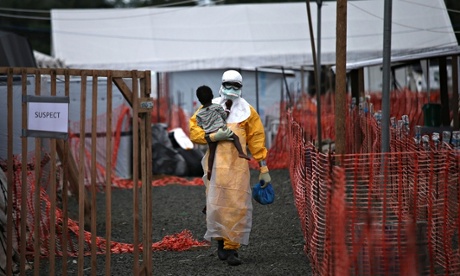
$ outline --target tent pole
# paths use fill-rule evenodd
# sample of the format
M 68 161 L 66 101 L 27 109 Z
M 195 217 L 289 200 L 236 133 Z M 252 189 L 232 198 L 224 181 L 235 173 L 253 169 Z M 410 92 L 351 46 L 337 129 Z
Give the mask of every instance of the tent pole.
M 160 83 L 160 79 L 159 72 L 156 72 L 157 84 L 157 123 L 161 122 L 160 121 L 160 90 L 161 86 Z
M 431 103 L 430 96 L 431 89 L 430 80 L 430 60 L 431 59 L 427 58 L 425 64 L 426 62 L 426 75 L 427 91 L 428 99 L 428 103 Z
M 442 56 L 438 58 L 439 75 L 440 91 L 441 109 L 440 113 L 441 125 L 446 126 L 450 126 L 450 114 L 449 101 L 448 86 L 447 63 L 447 58 L 446 56 Z
M 302 66 L 304 65 L 300 66 L 301 83 L 301 92 L 302 94 L 306 93 L 305 88 L 304 72 L 304 66 Z
M 293 100 L 290 94 L 289 87 L 287 83 L 287 82 L 284 66 L 281 66 L 282 73 L 284 85 L 285 85 L 286 93 L 288 97 L 289 101 L 289 105 L 287 106 L 291 107 L 293 103 Z
M 321 117 L 321 14 L 322 0 L 317 0 L 317 53 L 316 80 L 316 88 L 317 110 L 317 131 L 318 147 L 321 152 L 322 146 L 322 140 Z
M 459 130 L 459 111 L 458 113 L 459 108 L 458 101 L 459 103 L 459 98 L 458 93 L 459 89 L 458 80 L 458 71 L 459 73 L 458 66 L 458 55 L 452 55 L 452 63 L 451 61 L 452 67 L 452 86 L 453 94 L 452 98 L 453 106 L 453 126 L 455 130 Z
M 318 79 L 317 74 L 318 76 L 317 56 L 315 48 L 314 35 L 312 26 L 311 13 L 309 2 L 310 1 L 306 1 L 306 4 L 308 21 L 310 36 L 312 55 L 312 56 L 314 67 L 314 69 L 316 83 Z M 317 125 L 319 126 L 321 125 L 320 116 L 318 116 L 317 119 Z M 318 94 L 319 89 L 319 85 L 317 82 L 316 84 L 316 93 Z M 320 140 L 320 134 L 318 131 L 318 137 Z M 320 144 L 318 144 L 318 148 L 320 149 Z
M 385 0 L 384 7 L 384 16 L 383 45 L 383 72 L 382 81 L 383 79 L 382 88 L 382 140 L 381 142 L 382 152 L 389 152 L 390 148 L 389 143 L 389 135 L 390 113 L 390 87 L 391 75 L 390 77 L 391 69 L 391 35 L 392 13 L 392 0 Z

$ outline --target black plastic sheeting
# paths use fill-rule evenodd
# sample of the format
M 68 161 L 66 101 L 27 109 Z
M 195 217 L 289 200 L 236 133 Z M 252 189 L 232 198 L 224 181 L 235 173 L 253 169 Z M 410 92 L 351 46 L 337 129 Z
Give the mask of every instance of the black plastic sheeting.
M 27 38 L 21 36 L 10 32 L 0 31 L 0 67 L 37 67 L 35 58 L 33 54 L 33 50 Z
M 203 176 L 203 170 L 201 165 L 201 161 L 203 157 L 203 153 L 198 149 L 188 149 L 188 150 L 181 148 L 175 140 L 173 135 L 167 131 L 167 125 L 159 123 L 152 126 L 152 170 L 153 174 L 159 174 L 179 176 L 194 176 L 199 177 Z

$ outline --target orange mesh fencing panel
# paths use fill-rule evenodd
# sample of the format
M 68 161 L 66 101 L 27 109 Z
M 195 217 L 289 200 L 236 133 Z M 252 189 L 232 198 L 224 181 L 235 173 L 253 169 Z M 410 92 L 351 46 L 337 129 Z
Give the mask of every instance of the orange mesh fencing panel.
M 151 112 L 151 120 L 152 124 L 159 123 L 166 123 L 169 130 L 176 128 L 182 128 L 185 133 L 189 134 L 188 119 L 183 109 L 170 101 L 167 97 L 160 97 L 160 99 L 154 99 L 154 106 Z
M 117 163 L 123 155 L 126 160 L 120 161 L 126 163 L 132 156 L 126 156 L 126 143 L 122 147 L 122 137 L 132 137 L 132 129 L 131 123 L 132 119 L 131 108 L 125 105 L 121 105 L 112 109 L 112 115 L 113 150 L 112 161 L 112 186 L 122 188 L 132 188 L 133 184 L 117 172 Z M 84 175 L 85 179 L 85 185 L 89 185 L 92 173 L 96 173 L 96 180 L 98 191 L 102 191 L 105 185 L 106 171 L 105 165 L 106 139 L 105 134 L 101 133 L 96 140 L 98 152 L 96 163 L 97 168 L 96 172 L 91 172 L 91 164 L 92 160 L 90 152 L 91 148 L 91 139 L 84 139 L 85 147 L 85 171 Z M 159 119 L 156 115 L 156 108 L 152 112 L 152 123 L 161 122 L 168 122 L 168 130 L 179 127 L 188 133 L 188 122 L 185 118 L 185 114 L 183 110 L 175 105 L 168 107 L 166 100 L 162 98 L 160 107 L 161 109 Z M 69 136 L 70 144 L 70 149 L 77 163 L 79 162 L 78 153 L 82 139 L 79 135 L 73 134 L 79 132 L 80 122 L 71 122 L 70 129 L 71 132 Z M 107 114 L 102 114 L 97 117 L 97 125 L 102 128 L 106 126 Z M 85 125 L 89 134 L 90 132 L 92 119 L 88 119 Z M 167 182 L 175 179 L 163 179 Z M 170 114 L 167 110 L 173 111 Z M 191 180 L 194 182 L 201 180 Z M 121 150 L 125 151 L 122 155 Z
M 35 179 L 35 164 L 34 151 L 28 154 L 27 175 L 27 191 L 22 191 L 21 160 L 19 156 L 15 156 L 14 165 L 13 213 L 15 225 L 13 231 L 19 245 L 21 220 L 27 219 L 26 242 L 27 256 L 33 258 L 34 246 L 34 229 L 40 226 L 40 240 L 44 241 L 49 240 L 50 228 L 50 216 L 56 216 L 55 234 L 59 237 L 55 240 L 56 250 L 56 255 L 61 256 L 65 250 L 69 256 L 78 256 L 78 247 L 79 227 L 78 222 L 68 219 L 68 241 L 65 249 L 62 240 L 64 233 L 62 233 L 64 218 L 63 211 L 57 208 L 55 214 L 50 214 L 51 204 L 48 190 L 51 176 L 49 167 L 50 155 L 44 152 L 41 164 L 40 180 Z M 96 140 L 98 153 L 96 159 L 96 171 L 91 173 L 91 137 L 84 134 L 79 135 L 80 122 L 71 122 L 69 135 L 70 151 L 78 164 L 80 143 L 85 142 L 85 148 L 84 185 L 89 188 L 92 173 L 96 174 L 96 182 L 98 191 L 103 192 L 105 188 L 107 169 L 112 170 L 112 187 L 117 188 L 132 189 L 134 185 L 132 179 L 126 179 L 117 174 L 116 165 L 120 158 L 122 136 L 131 135 L 131 123 L 132 119 L 131 108 L 125 105 L 121 105 L 112 109 L 112 123 L 113 151 L 112 168 L 105 168 L 106 134 L 99 131 Z M 172 250 L 179 251 L 186 250 L 192 247 L 207 246 L 208 242 L 196 241 L 188 230 L 184 229 L 184 231 L 170 236 L 166 236 L 160 241 L 152 244 L 151 250 Z M 131 244 L 111 241 L 109 246 L 106 245 L 106 240 L 100 237 L 96 237 L 97 249 L 97 254 L 104 254 L 107 249 L 114 253 L 132 253 L 135 247 Z M 202 178 L 185 178 L 173 176 L 163 176 L 152 181 L 152 186 L 162 186 L 174 183 L 182 185 L 203 185 Z M 164 119 L 170 122 L 170 128 L 181 127 L 188 132 L 188 123 L 185 119 L 184 111 L 177 107 L 172 107 L 172 113 Z M 84 230 L 84 255 L 91 255 L 91 233 Z M 28 202 L 27 218 L 21 218 L 21 199 L 23 193 L 27 193 Z M 34 203 L 36 183 L 40 183 L 40 209 L 36 211 Z M 42 257 L 48 257 L 50 253 L 49 243 L 42 242 L 39 251 Z M 103 114 L 97 116 L 97 126 L 105 130 L 107 115 Z M 86 121 L 86 132 L 91 134 L 91 118 Z M 0 160 L 0 168 L 6 172 L 6 162 Z M 39 225 L 35 225 L 35 217 L 39 214 L 40 220 Z M 166 105 L 162 106 L 167 109 Z
M 312 141 L 316 139 L 316 106 L 313 98 L 304 96 L 289 111 L 284 103 L 280 103 L 280 125 L 267 159 L 270 169 L 289 168 L 294 197 L 305 241 L 305 252 L 316 275 L 376 275 L 383 274 L 408 275 L 412 273 L 437 275 L 446 274 L 459 274 L 459 249 L 458 245 L 460 197 L 458 178 L 459 157 L 457 151 L 447 146 L 441 150 L 431 143 L 427 145 L 416 145 L 411 137 L 413 133 L 403 134 L 395 128 L 391 130 L 391 153 L 380 154 L 380 126 L 373 117 L 358 110 L 346 114 L 348 123 L 354 127 L 347 127 L 347 155 L 342 158 L 340 167 L 335 165 L 335 155 L 318 152 Z M 47 240 L 49 231 L 49 216 L 56 215 L 56 233 L 62 235 L 63 213 L 58 209 L 55 214 L 50 214 L 50 204 L 45 184 L 41 191 L 41 210 L 34 210 L 34 204 L 30 201 L 27 214 L 27 250 L 33 251 L 33 228 L 41 227 L 41 240 Z M 115 170 L 120 154 L 122 137 L 131 130 L 131 114 L 129 108 L 123 105 L 113 109 L 113 168 L 104 168 L 105 160 L 97 160 L 96 175 L 99 190 L 103 191 L 107 169 Z M 392 110 L 398 110 L 397 118 L 404 113 L 409 115 L 411 126 L 422 123 L 421 106 L 428 101 L 424 93 L 392 93 Z M 182 110 L 177 107 L 170 107 L 165 98 L 161 98 L 159 108 L 152 111 L 152 122 L 166 122 L 170 128 L 180 127 L 188 134 L 188 123 Z M 20 202 L 22 193 L 28 193 L 27 199 L 33 200 L 36 180 L 33 166 L 28 167 L 28 191 L 21 191 L 20 161 L 16 161 L 15 169 L 14 214 L 17 219 L 16 232 L 20 232 Z M 202 243 L 193 240 L 190 234 L 185 230 L 177 235 L 165 237 L 163 241 L 152 245 L 152 249 L 184 250 Z M 322 137 L 334 140 L 334 100 L 333 94 L 322 95 Z M 70 132 L 70 147 L 74 157 L 78 156 L 79 146 L 84 140 L 86 151 L 85 186 L 91 182 L 91 141 Z M 59 256 L 65 250 L 71 255 L 77 254 L 79 229 L 76 222 L 69 221 L 69 241 L 63 249 L 61 239 L 56 239 L 56 252 Z M 166 185 L 170 183 L 178 183 L 184 185 L 203 185 L 201 178 L 184 178 L 172 176 L 166 176 L 152 181 L 152 185 Z M 107 247 L 104 239 L 97 237 L 98 253 L 104 253 L 106 247 L 114 253 L 132 252 L 133 245 L 113 242 Z M 119 188 L 133 188 L 135 184 L 131 180 L 122 178 L 114 171 L 112 185 Z M 106 137 L 97 137 L 97 152 L 106 152 Z M 85 231 L 85 254 L 90 254 L 91 234 Z M 377 111 L 380 100 L 376 94 L 370 100 Z M 104 114 L 98 116 L 98 126 L 105 126 L 106 119 Z M 46 243 L 42 243 L 41 254 L 46 257 L 49 252 Z M 40 225 L 34 225 L 34 217 L 40 211 Z M 79 123 L 73 123 L 69 129 L 79 130 Z M 47 166 L 49 158 L 45 155 L 42 162 L 43 167 Z M 258 168 L 256 161 L 250 160 L 251 168 Z M 50 178 L 44 168 L 42 178 Z
M 290 144 L 290 172 L 295 201 L 305 239 L 305 252 L 309 259 L 315 275 L 460 275 L 460 255 L 458 242 L 460 225 L 460 191 L 459 176 L 460 154 L 448 144 L 437 144 L 431 139 L 425 143 L 415 143 L 411 132 L 407 133 L 398 128 L 392 127 L 390 133 L 390 153 L 379 153 L 381 131 L 379 124 L 374 117 L 363 114 L 348 115 L 347 138 L 347 145 L 356 145 L 347 149 L 348 154 L 339 157 L 332 154 L 325 154 L 318 151 L 309 138 L 309 130 L 305 130 L 292 113 L 287 112 Z M 358 131 L 351 126 L 357 126 L 352 122 L 358 122 Z M 355 139 L 356 132 L 361 134 L 360 139 Z
M 347 99 L 348 112 L 342 116 L 347 116 L 347 120 L 350 125 L 347 127 L 354 130 L 347 133 L 347 152 L 351 153 L 364 152 L 379 151 L 381 144 L 379 140 L 378 129 L 370 123 L 366 117 L 373 116 L 369 113 L 371 104 L 373 110 L 377 111 L 381 110 L 381 105 L 382 97 L 381 93 L 369 93 L 369 99 L 361 104 L 357 103 L 353 109 L 351 109 L 352 105 L 351 95 Z M 409 121 L 410 134 L 413 135 L 413 130 L 416 125 L 423 125 L 423 105 L 430 102 L 440 102 L 440 95 L 439 91 L 431 91 L 430 94 L 426 93 L 417 93 L 404 89 L 390 92 L 390 106 L 391 116 L 397 120 L 401 119 L 402 115 L 408 115 Z M 312 141 L 317 141 L 317 107 L 316 98 L 305 94 L 297 99 L 290 109 L 291 116 L 302 129 L 305 139 Z M 289 164 L 287 152 L 289 152 L 292 145 L 287 139 L 288 132 L 286 110 L 286 102 L 280 103 L 280 125 L 276 135 L 274 144 L 270 147 L 267 163 L 270 168 L 288 168 Z M 335 95 L 332 93 L 327 93 L 321 96 L 321 136 L 323 141 L 335 141 Z M 356 124 L 350 124 L 352 122 L 359 122 Z
M 33 258 L 34 246 L 34 231 L 35 227 L 40 227 L 40 240 L 45 241 L 50 240 L 50 218 L 52 215 L 56 217 L 56 223 L 55 227 L 58 238 L 55 239 L 56 255 L 61 256 L 65 250 L 69 256 L 78 256 L 78 247 L 79 227 L 78 222 L 71 219 L 67 220 L 68 228 L 68 239 L 66 248 L 63 248 L 63 231 L 64 215 L 62 210 L 57 208 L 55 214 L 50 214 L 50 208 L 51 204 L 48 193 L 46 190 L 46 185 L 40 187 L 40 210 L 35 209 L 34 201 L 36 185 L 35 173 L 35 169 L 33 165 L 28 165 L 27 174 L 28 189 L 25 191 L 20 190 L 22 186 L 21 167 L 20 161 L 15 159 L 15 165 L 13 197 L 13 214 L 15 218 L 14 236 L 18 239 L 16 243 L 19 244 L 20 234 L 21 220 L 27 219 L 27 227 L 25 239 L 26 243 L 27 256 Z M 180 251 L 187 250 L 193 247 L 209 246 L 208 241 L 196 241 L 188 230 L 184 229 L 182 232 L 169 236 L 165 236 L 162 240 L 152 244 L 151 250 L 165 250 Z M 111 241 L 110 246 L 106 246 L 106 239 L 96 236 L 97 254 L 104 254 L 108 248 L 113 253 L 132 253 L 135 245 L 131 244 Z M 197 178 L 189 180 L 181 178 L 173 178 L 153 181 L 151 185 L 166 185 L 166 183 L 179 183 L 183 185 L 203 185 L 202 180 Z M 91 232 L 84 231 L 84 255 L 91 255 Z M 22 193 L 27 193 L 28 203 L 27 218 L 21 218 L 21 203 Z M 43 257 L 48 257 L 50 252 L 49 248 L 50 244 L 46 242 L 40 243 L 41 248 L 37 249 Z M 123 184 L 125 188 L 133 188 L 132 181 L 127 180 Z M 35 218 L 39 212 L 40 221 L 40 225 L 35 225 Z M 45 157 L 42 162 L 43 167 L 47 166 L 49 159 Z M 43 171 L 46 177 L 50 177 L 45 168 Z M 32 157 L 30 164 L 35 164 Z
M 287 110 L 285 103 L 280 103 L 280 121 L 276 135 L 272 145 L 268 152 L 267 160 L 267 164 L 270 169 L 281 169 L 288 168 L 289 164 L 289 142 L 287 133 L 288 123 L 287 125 L 286 108 Z M 250 162 L 250 167 L 254 169 L 258 169 L 258 165 L 256 165 Z
M 326 164 L 329 162 L 326 155 L 320 156 L 313 146 L 307 145 L 306 140 L 305 133 L 297 122 L 290 121 L 290 151 L 291 157 L 289 166 L 294 197 L 294 201 L 297 208 L 304 237 L 305 245 L 304 250 L 309 259 L 313 271 L 318 275 L 327 275 L 324 267 L 329 259 L 326 251 L 328 248 L 324 245 L 328 243 L 327 236 L 326 214 L 324 211 L 325 205 L 328 201 L 328 196 L 327 185 L 320 185 L 328 180 L 324 178 L 329 175 L 318 169 L 317 164 Z M 322 167 L 327 169 L 327 166 Z

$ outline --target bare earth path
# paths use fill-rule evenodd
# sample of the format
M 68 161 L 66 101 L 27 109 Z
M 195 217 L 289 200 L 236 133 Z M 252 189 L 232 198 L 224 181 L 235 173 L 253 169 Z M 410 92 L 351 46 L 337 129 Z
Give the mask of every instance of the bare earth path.
M 231 267 L 224 261 L 220 261 L 217 257 L 215 241 L 208 250 L 202 250 L 183 252 L 154 252 L 154 275 L 292 275 L 312 275 L 306 256 L 303 251 L 304 243 L 296 208 L 293 202 L 292 188 L 287 170 L 273 170 L 271 174 L 275 190 L 276 198 L 274 204 L 262 206 L 253 200 L 253 227 L 250 238 L 250 245 L 242 247 L 239 251 L 243 264 L 236 267 Z M 205 202 L 204 187 L 183 187 L 174 185 L 165 187 L 154 188 L 154 230 L 154 240 L 159 239 L 166 234 L 170 234 L 185 229 L 189 229 L 197 239 L 201 240 L 206 230 L 204 215 L 200 212 Z M 258 171 L 251 171 L 252 184 L 257 182 Z
M 303 250 L 304 242 L 298 215 L 294 203 L 288 170 L 274 170 L 270 172 L 275 191 L 276 197 L 274 204 L 263 206 L 254 201 L 253 226 L 250 238 L 250 245 L 242 247 L 239 251 L 242 265 L 234 267 L 230 266 L 224 261 L 220 261 L 217 256 L 215 242 L 208 248 L 178 252 L 174 251 L 153 251 L 153 275 L 167 276 L 186 275 L 281 275 L 285 276 L 296 275 L 312 275 L 307 258 Z M 162 187 L 153 187 L 153 242 L 161 241 L 164 236 L 179 233 L 186 229 L 190 231 L 195 239 L 202 241 L 205 230 L 205 216 L 201 211 L 205 203 L 205 186 L 184 186 L 173 184 Z M 113 204 L 112 213 L 112 241 L 131 243 L 133 237 L 132 230 L 132 190 L 124 190 L 114 189 L 112 195 Z M 132 254 L 113 254 L 111 263 L 112 267 L 111 275 L 120 275 L 124 276 L 133 275 L 132 268 Z M 105 194 L 97 194 L 98 224 L 97 234 L 103 237 L 105 232 L 104 218 L 105 202 Z M 100 255 L 97 259 L 97 275 L 105 275 L 105 255 Z M 69 275 L 77 275 L 76 259 L 70 258 L 67 271 Z M 47 260 L 41 260 L 40 275 L 48 275 L 49 269 Z M 85 275 L 91 275 L 90 257 L 85 257 Z M 61 260 L 58 256 L 56 260 L 56 273 L 61 275 Z M 252 185 L 257 183 L 258 171 L 251 171 Z M 71 217 L 76 215 L 77 206 L 70 206 Z M 27 275 L 33 275 L 33 271 L 29 270 Z M 74 200 L 70 200 L 70 204 L 75 204 Z

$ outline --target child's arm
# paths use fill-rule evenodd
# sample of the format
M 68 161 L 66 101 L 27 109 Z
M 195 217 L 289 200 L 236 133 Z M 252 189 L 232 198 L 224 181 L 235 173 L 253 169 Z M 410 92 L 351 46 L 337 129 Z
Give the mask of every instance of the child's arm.
M 226 109 L 230 110 L 232 106 L 233 102 L 232 100 L 227 100 L 225 103 Z
M 227 100 L 225 103 L 226 109 L 225 108 L 226 115 L 227 115 L 225 119 L 227 118 L 230 112 L 233 102 L 231 100 Z
M 219 108 L 218 106 L 217 110 L 219 114 L 223 119 L 225 121 L 229 114 L 229 110 L 225 109 L 225 111 L 223 107 L 219 105 Z

